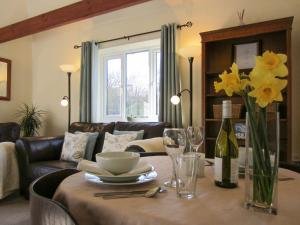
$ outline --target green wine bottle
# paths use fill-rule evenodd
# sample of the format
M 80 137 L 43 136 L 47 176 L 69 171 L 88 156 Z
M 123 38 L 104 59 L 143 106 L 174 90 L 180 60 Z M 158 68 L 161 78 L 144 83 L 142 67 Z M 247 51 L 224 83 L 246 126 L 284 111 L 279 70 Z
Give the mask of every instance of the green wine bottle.
M 215 185 L 226 188 L 232 188 L 237 187 L 238 181 L 238 147 L 236 138 L 234 132 L 231 119 L 232 117 L 232 104 L 230 100 L 225 100 L 227 101 L 223 101 L 222 117 L 222 121 L 221 128 L 218 135 L 216 142 L 215 149 Z

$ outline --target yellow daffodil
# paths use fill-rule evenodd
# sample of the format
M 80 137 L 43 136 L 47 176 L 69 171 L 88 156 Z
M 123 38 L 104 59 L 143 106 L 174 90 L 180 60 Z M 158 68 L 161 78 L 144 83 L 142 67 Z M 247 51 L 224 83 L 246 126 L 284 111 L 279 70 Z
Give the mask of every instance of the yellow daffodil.
M 259 76 L 267 71 L 274 75 L 276 77 L 284 77 L 288 75 L 288 70 L 286 65 L 285 64 L 287 61 L 287 56 L 283 54 L 276 54 L 271 51 L 265 51 L 262 56 L 257 56 L 256 59 L 256 65 L 252 72 L 252 76 Z
M 225 91 L 228 96 L 232 96 L 234 92 L 235 93 L 239 93 L 242 89 L 241 85 L 241 81 L 239 77 L 239 71 L 238 66 L 234 63 L 233 62 L 231 69 L 230 67 L 231 73 L 227 73 L 227 71 L 225 71 L 220 75 L 218 76 L 221 78 L 221 82 L 214 82 L 215 91 L 218 92 L 221 90 L 225 90 Z
M 272 77 L 272 78 L 267 79 L 263 78 L 261 78 L 261 83 L 257 78 L 254 88 L 248 95 L 252 97 L 256 98 L 256 102 L 259 106 L 263 108 L 274 101 L 281 101 L 283 100 L 281 92 L 286 86 L 288 81 L 280 79 Z
M 251 71 L 249 76 L 250 80 L 248 84 L 253 87 L 255 88 L 260 86 L 264 83 L 265 83 L 269 80 L 273 78 L 275 78 L 273 74 L 271 72 L 264 70 L 266 71 L 262 71 L 263 73 L 256 74 L 254 70 Z
M 247 79 L 242 79 L 241 82 L 241 89 L 243 90 L 248 86 L 250 85 L 250 81 Z
M 233 63 L 230 69 L 231 71 L 229 74 L 226 70 L 219 76 L 221 80 L 220 82 L 214 82 L 215 91 L 218 92 L 224 90 L 228 96 L 232 96 L 234 92 L 235 93 L 240 94 L 242 93 L 247 94 L 252 97 L 256 98 L 256 103 L 261 107 L 265 107 L 274 101 L 282 101 L 282 96 L 281 91 L 285 88 L 288 81 L 280 78 L 287 76 L 288 70 L 285 64 L 287 61 L 287 56 L 283 54 L 276 54 L 270 51 L 266 51 L 262 56 L 256 56 L 256 64 L 248 77 L 244 74 L 239 75 L 239 69 L 237 64 Z

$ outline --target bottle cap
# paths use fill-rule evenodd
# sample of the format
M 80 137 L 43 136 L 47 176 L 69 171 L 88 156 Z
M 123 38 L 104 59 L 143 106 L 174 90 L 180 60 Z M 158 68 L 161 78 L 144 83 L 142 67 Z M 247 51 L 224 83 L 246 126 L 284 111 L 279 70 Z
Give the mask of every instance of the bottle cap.
M 225 118 L 232 118 L 232 104 L 231 100 L 225 100 L 223 101 L 222 112 L 222 117 Z

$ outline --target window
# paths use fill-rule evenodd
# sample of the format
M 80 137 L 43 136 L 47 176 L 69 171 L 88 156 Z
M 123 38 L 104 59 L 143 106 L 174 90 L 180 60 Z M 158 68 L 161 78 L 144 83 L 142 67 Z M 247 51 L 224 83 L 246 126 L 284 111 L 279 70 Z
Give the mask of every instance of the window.
M 100 91 L 99 96 L 99 108 L 100 114 L 97 118 L 98 121 L 112 121 L 121 120 L 125 121 L 131 119 L 139 121 L 157 121 L 158 117 L 159 78 L 160 64 L 159 39 L 142 42 L 104 49 L 99 49 L 100 61 L 100 78 L 99 87 Z

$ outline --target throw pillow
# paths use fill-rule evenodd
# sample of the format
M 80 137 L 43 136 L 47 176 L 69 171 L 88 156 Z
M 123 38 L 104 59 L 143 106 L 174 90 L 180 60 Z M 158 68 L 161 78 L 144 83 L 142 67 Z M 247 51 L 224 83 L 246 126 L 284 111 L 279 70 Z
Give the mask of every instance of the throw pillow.
M 158 138 L 153 138 L 141 140 L 135 140 L 127 144 L 127 151 L 131 150 L 132 149 L 136 149 L 137 151 L 144 152 L 165 152 L 165 150 L 162 137 L 156 137 Z
M 65 132 L 63 147 L 60 160 L 64 160 L 78 162 L 84 158 L 86 146 L 88 141 L 88 135 L 84 133 L 76 134 Z
M 115 135 L 131 134 L 132 134 L 136 133 L 137 135 L 137 136 L 135 140 L 142 140 L 144 135 L 144 130 L 134 131 L 124 131 L 114 130 L 113 133 Z
M 91 162 L 94 151 L 98 136 L 99 136 L 99 133 L 97 132 L 82 132 L 76 131 L 75 134 L 80 134 L 80 133 L 88 135 L 88 140 L 86 146 L 85 152 L 84 159 L 89 160 L 90 160 Z
M 137 135 L 137 133 L 130 134 L 116 135 L 111 134 L 107 132 L 106 131 L 105 135 L 103 147 L 102 152 L 112 152 L 125 151 L 126 148 L 128 143 L 136 139 Z

